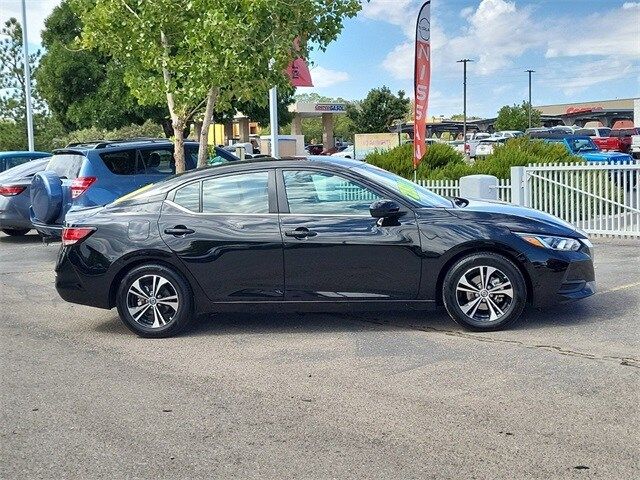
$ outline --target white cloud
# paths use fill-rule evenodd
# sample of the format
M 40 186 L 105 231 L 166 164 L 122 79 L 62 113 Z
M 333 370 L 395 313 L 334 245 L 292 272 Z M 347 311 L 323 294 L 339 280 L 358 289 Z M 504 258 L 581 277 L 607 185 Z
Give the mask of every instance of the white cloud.
M 351 78 L 347 72 L 328 69 L 320 66 L 318 66 L 311 69 L 311 75 L 315 88 L 327 88 L 347 81 Z
M 599 55 L 617 57 L 621 55 L 640 58 L 640 3 L 631 2 L 623 4 L 622 8 L 612 9 L 606 12 L 591 15 L 569 22 L 556 25 L 551 28 L 551 32 L 546 36 L 549 38 L 546 53 L 546 58 L 579 56 L 588 55 Z
M 367 3 L 363 3 L 361 15 L 370 19 L 384 21 L 401 27 L 404 33 L 408 36 L 415 35 L 415 30 L 416 14 L 421 2 L 417 0 L 371 0 Z
M 623 78 L 628 78 L 634 75 L 638 77 L 636 69 L 632 60 L 621 58 L 608 58 L 585 62 L 576 62 L 569 66 L 565 66 L 560 73 L 552 71 L 543 73 L 540 77 L 540 83 L 547 87 L 559 89 L 568 97 L 573 96 L 595 85 L 611 82 Z
M 61 0 L 28 0 L 26 3 L 27 29 L 28 39 L 29 43 L 39 45 L 41 42 L 41 32 L 44 27 L 44 21 L 50 14 L 55 7 L 60 4 Z M 3 25 L 9 18 L 14 17 L 22 24 L 22 13 L 20 0 L 0 0 L 0 21 Z

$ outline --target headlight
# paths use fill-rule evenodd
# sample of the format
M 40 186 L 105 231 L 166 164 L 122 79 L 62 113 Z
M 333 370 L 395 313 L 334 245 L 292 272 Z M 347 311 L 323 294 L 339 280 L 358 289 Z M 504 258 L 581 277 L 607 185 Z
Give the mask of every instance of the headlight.
M 581 244 L 579 240 L 571 238 L 555 236 L 539 235 L 523 233 L 515 233 L 527 242 L 537 247 L 546 248 L 563 251 L 576 251 L 580 249 Z

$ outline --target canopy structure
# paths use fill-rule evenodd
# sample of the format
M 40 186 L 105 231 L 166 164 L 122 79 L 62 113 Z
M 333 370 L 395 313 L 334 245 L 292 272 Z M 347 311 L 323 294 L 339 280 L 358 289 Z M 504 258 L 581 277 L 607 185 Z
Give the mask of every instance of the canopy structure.
M 292 127 L 291 131 L 292 135 L 302 135 L 302 118 L 322 117 L 323 135 L 322 142 L 325 150 L 329 149 L 335 146 L 334 133 L 334 115 L 341 115 L 346 113 L 346 104 L 342 103 L 319 103 L 297 102 L 289 106 L 289 111 L 293 113 Z

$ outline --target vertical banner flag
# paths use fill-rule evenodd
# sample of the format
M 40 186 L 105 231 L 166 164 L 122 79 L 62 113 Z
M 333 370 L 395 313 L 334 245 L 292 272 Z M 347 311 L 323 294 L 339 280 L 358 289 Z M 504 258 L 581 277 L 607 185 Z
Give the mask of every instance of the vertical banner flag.
M 289 77 L 293 86 L 298 87 L 314 87 L 313 83 L 307 62 L 304 58 L 298 57 L 290 63 L 287 69 L 287 74 Z M 297 37 L 294 42 L 294 48 L 297 52 L 300 49 L 299 44 L 299 40 Z
M 413 161 L 414 169 L 418 166 L 425 152 L 426 146 L 426 123 L 431 70 L 430 68 L 430 0 L 424 3 L 419 13 L 416 28 L 415 60 L 414 83 L 415 108 L 414 113 L 414 157 Z

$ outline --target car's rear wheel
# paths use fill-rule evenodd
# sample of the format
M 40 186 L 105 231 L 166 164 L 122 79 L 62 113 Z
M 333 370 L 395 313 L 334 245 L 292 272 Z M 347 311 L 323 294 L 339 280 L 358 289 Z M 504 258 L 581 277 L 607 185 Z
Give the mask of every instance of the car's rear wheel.
M 30 230 L 31 229 L 1 229 L 3 230 L 1 231 L 10 236 L 23 236 L 27 234 Z
M 120 317 L 128 328 L 142 337 L 157 338 L 174 336 L 184 329 L 191 319 L 193 312 L 193 297 L 191 289 L 187 281 L 177 272 L 163 265 L 151 264 L 136 267 L 126 274 L 120 284 L 117 294 L 117 307 Z
M 497 330 L 516 320 L 522 314 L 526 301 L 526 285 L 522 274 L 516 265 L 504 256 L 488 252 L 466 256 L 458 260 L 446 274 L 443 284 L 443 299 L 446 310 L 453 320 L 467 328 L 482 331 Z

